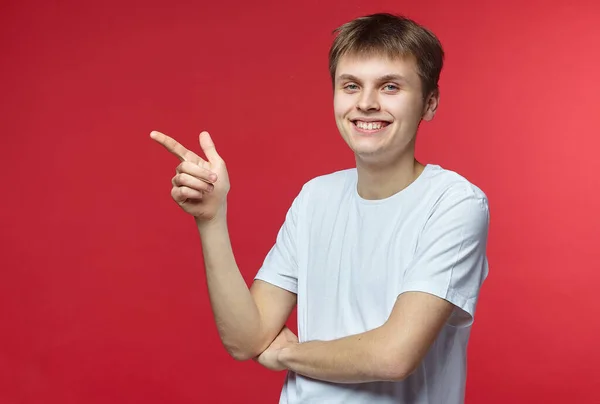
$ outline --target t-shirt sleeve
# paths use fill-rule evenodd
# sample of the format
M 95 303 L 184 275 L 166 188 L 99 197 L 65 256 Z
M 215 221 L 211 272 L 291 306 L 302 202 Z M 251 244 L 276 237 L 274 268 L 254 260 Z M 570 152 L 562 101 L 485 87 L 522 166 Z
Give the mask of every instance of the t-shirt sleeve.
M 400 293 L 415 291 L 430 293 L 446 300 L 455 305 L 455 309 L 450 319 L 449 324 L 459 327 L 471 325 L 474 319 L 476 305 L 481 287 L 488 273 L 488 264 L 486 253 L 489 223 L 489 209 L 487 199 L 483 193 L 474 191 L 469 187 L 460 186 L 449 190 L 443 195 L 430 215 L 419 238 L 414 258 L 405 273 Z
M 289 291 L 297 294 L 298 272 L 297 247 L 298 222 L 300 214 L 303 195 L 303 190 L 294 200 L 286 215 L 284 222 L 278 232 L 275 243 L 266 256 L 262 265 L 258 271 L 254 279 L 264 281 Z

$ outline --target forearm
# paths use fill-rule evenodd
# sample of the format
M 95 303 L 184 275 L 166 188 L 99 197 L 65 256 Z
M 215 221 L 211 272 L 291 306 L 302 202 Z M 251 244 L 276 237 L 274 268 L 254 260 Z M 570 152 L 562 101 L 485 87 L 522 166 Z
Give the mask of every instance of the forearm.
M 314 341 L 293 345 L 280 351 L 279 360 L 287 369 L 310 378 L 337 383 L 360 383 L 376 381 L 391 381 L 403 379 L 404 375 L 401 371 L 401 366 L 393 360 L 395 354 L 385 347 L 389 345 L 383 330 L 379 328 L 371 331 L 331 341 Z
M 209 296 L 217 328 L 222 341 L 228 352 L 236 359 L 244 360 L 258 354 L 257 350 L 263 345 L 261 336 L 260 315 L 255 302 L 237 266 L 231 245 L 225 214 L 207 223 L 198 222 L 198 228 L 201 238 Z

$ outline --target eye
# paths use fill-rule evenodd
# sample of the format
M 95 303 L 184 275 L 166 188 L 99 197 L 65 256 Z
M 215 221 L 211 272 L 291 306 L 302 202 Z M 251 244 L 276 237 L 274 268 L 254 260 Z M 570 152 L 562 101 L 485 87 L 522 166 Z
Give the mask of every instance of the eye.
M 383 87 L 385 91 L 388 91 L 392 92 L 400 90 L 398 89 L 400 88 L 396 85 L 394 84 L 387 84 Z
M 343 88 L 348 91 L 354 91 L 358 90 L 358 85 L 357 85 L 353 83 L 348 83 L 350 84 L 346 84 Z

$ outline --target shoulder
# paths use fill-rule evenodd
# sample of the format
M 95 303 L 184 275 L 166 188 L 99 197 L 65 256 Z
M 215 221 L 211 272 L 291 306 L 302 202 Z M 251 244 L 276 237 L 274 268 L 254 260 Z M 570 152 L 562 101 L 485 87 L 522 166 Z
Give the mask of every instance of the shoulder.
M 428 194 L 428 198 L 431 202 L 428 216 L 431 221 L 441 220 L 449 225 L 466 224 L 482 229 L 487 227 L 489 220 L 489 208 L 488 197 L 482 189 L 462 175 L 454 171 L 437 166 L 430 166 L 426 173 L 425 190 Z
M 310 200 L 314 201 L 316 199 L 329 198 L 337 194 L 342 194 L 346 191 L 350 190 L 353 184 L 355 184 L 357 175 L 355 168 L 350 168 L 337 171 L 315 177 L 306 182 L 302 187 L 301 194 L 305 200 Z
M 425 184 L 426 183 L 425 191 L 434 202 L 434 207 L 438 205 L 447 205 L 461 201 L 464 203 L 467 201 L 480 205 L 487 210 L 488 204 L 488 197 L 482 189 L 462 175 L 456 172 L 437 165 L 431 165 L 426 172 Z
M 450 170 L 437 165 L 429 165 L 426 174 L 426 180 L 431 190 L 438 194 L 442 197 L 450 195 L 460 194 L 475 199 L 479 199 L 487 201 L 487 197 L 483 190 L 464 176 L 455 171 Z

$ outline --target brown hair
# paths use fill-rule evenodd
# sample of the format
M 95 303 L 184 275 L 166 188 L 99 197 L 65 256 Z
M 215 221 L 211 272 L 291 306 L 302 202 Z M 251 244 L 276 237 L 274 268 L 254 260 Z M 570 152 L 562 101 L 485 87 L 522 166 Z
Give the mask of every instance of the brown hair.
M 337 65 L 341 57 L 347 54 L 355 54 L 366 55 L 379 54 L 394 58 L 413 57 L 416 61 L 418 73 L 421 79 L 424 98 L 434 91 L 439 91 L 438 84 L 439 77 L 443 66 L 444 52 L 441 44 L 434 34 L 426 28 L 405 17 L 384 13 L 379 13 L 358 18 L 346 23 L 334 30 L 335 38 L 329 53 L 329 68 L 332 81 L 334 84 Z

